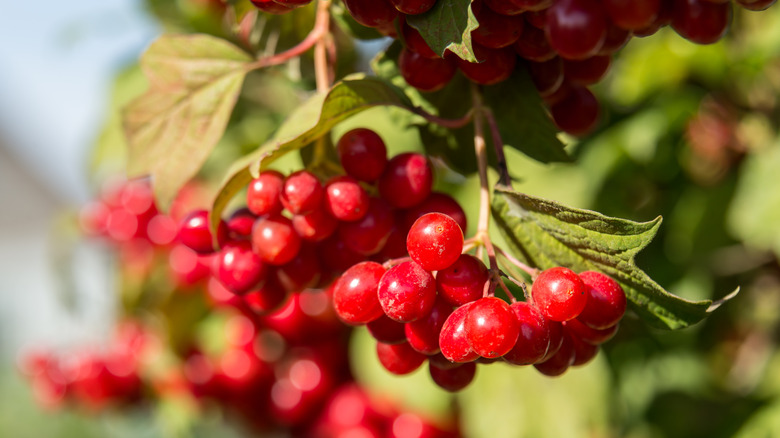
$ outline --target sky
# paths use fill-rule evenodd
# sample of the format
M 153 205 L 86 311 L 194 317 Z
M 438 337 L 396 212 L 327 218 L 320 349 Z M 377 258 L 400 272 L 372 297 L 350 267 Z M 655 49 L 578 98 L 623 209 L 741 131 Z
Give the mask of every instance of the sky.
M 90 197 L 86 174 L 88 152 L 99 131 L 107 107 L 112 78 L 123 67 L 133 62 L 158 33 L 156 26 L 143 12 L 140 0 L 79 0 L 68 2 L 50 0 L 22 1 L 4 0 L 0 14 L 0 137 L 9 142 L 14 154 L 59 196 L 68 201 L 82 202 Z

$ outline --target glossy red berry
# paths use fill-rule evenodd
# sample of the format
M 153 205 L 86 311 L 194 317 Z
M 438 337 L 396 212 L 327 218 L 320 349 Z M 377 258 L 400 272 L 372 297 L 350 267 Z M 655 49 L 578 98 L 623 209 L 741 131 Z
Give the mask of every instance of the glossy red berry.
M 529 73 L 534 84 L 540 96 L 545 97 L 550 95 L 556 91 L 562 85 L 564 78 L 563 61 L 557 56 L 549 60 L 542 62 L 529 62 Z
M 599 272 L 593 271 L 586 271 L 579 274 L 587 288 L 588 295 L 587 302 L 583 310 L 577 318 L 581 322 L 595 329 L 606 329 L 618 323 L 625 313 L 626 307 L 626 300 L 625 293 L 620 285 L 612 278 Z
M 421 14 L 428 11 L 435 5 L 437 0 L 389 0 L 395 7 L 398 11 L 404 14 L 411 15 L 416 15 Z
M 425 200 L 431 192 L 433 183 L 433 171 L 428 160 L 424 155 L 416 153 L 403 153 L 397 155 L 390 160 L 378 183 L 378 188 L 381 196 L 396 208 L 408 208 L 419 204 Z
M 550 46 L 556 50 L 561 57 L 568 59 L 583 59 L 595 55 L 600 49 L 606 37 L 607 27 L 607 18 L 602 5 L 598 0 L 558 0 L 548 9 L 546 33 Z
M 599 345 L 606 342 L 612 338 L 617 332 L 619 324 L 614 325 L 604 329 L 594 329 L 584 324 L 577 319 L 575 319 L 564 322 L 565 329 L 585 342 L 594 345 Z
M 446 268 L 438 272 L 436 277 L 437 289 L 441 297 L 448 301 L 451 305 L 458 306 L 475 301 L 483 296 L 484 286 L 489 277 L 488 269 L 482 261 L 471 255 L 467 254 L 461 254 L 453 264 Z
M 525 8 L 520 6 L 515 5 L 513 2 L 505 0 L 485 0 L 485 4 L 496 13 L 509 16 L 519 15 L 525 11 Z
M 396 8 L 387 0 L 343 0 L 344 5 L 352 17 L 359 23 L 368 27 L 380 27 L 385 26 L 393 22 L 398 15 Z
M 598 354 L 599 348 L 597 345 L 589 344 L 580 339 L 576 335 L 569 333 L 566 334 L 570 339 L 574 353 L 574 359 L 572 362 L 572 366 L 581 366 L 591 361 Z
M 553 321 L 567 321 L 575 318 L 581 313 L 587 302 L 587 287 L 577 274 L 565 267 L 554 267 L 541 272 L 534 281 L 532 288 L 533 305 L 538 308 L 544 317 Z
M 386 147 L 381 137 L 372 130 L 364 128 L 356 128 L 342 135 L 337 144 L 337 150 L 340 162 L 348 175 L 358 180 L 366 182 L 374 182 L 380 177 L 388 161 Z
M 715 3 L 703 0 L 678 0 L 673 2 L 671 26 L 680 36 L 697 44 L 711 44 L 717 42 L 726 32 L 731 20 L 731 2 Z
M 440 387 L 445 390 L 451 392 L 456 392 L 461 390 L 468 386 L 474 379 L 476 372 L 476 363 L 474 362 L 460 364 L 454 367 L 441 368 L 435 365 L 434 362 L 429 362 L 429 372 L 433 381 Z
M 290 292 L 297 292 L 317 286 L 323 274 L 323 271 L 318 256 L 313 246 L 309 245 L 303 245 L 292 260 L 276 268 L 275 275 L 280 285 Z
M 530 61 L 541 62 L 547 61 L 554 58 L 557 54 L 548 41 L 544 31 L 533 26 L 524 26 L 520 37 L 513 46 L 516 53 L 521 57 Z
M 380 281 L 386 271 L 380 264 L 373 262 L 363 262 L 353 266 L 343 273 L 336 283 L 333 290 L 333 302 L 337 315 L 344 321 L 350 324 L 364 324 L 375 320 L 384 314 L 378 298 L 377 291 Z
M 462 231 L 453 218 L 441 213 L 428 213 L 417 220 L 412 226 L 407 236 L 407 249 L 411 258 L 427 271 L 437 271 L 449 267 L 460 257 L 463 247 L 464 236 Z
M 329 214 L 340 221 L 355 221 L 360 219 L 366 214 L 369 204 L 369 196 L 360 185 L 357 180 L 349 176 L 337 176 L 328 180 L 325 186 L 325 194 L 324 207 Z
M 414 262 L 408 261 L 392 267 L 382 277 L 378 289 L 378 298 L 384 312 L 390 318 L 400 322 L 411 322 L 427 316 L 433 307 L 436 297 L 435 280 L 430 273 Z
M 541 373 L 547 376 L 553 377 L 562 375 L 567 371 L 569 367 L 573 365 L 575 358 L 575 351 L 570 337 L 564 334 L 562 343 L 557 352 L 543 362 L 532 365 Z
M 213 239 L 212 234 L 209 228 L 209 214 L 207 210 L 197 210 L 188 214 L 182 221 L 180 225 L 178 236 L 180 242 L 191 249 L 201 254 L 206 254 L 214 252 Z M 217 240 L 220 246 L 226 241 L 228 233 L 227 225 L 221 220 L 217 230 Z
M 265 279 L 268 268 L 258 255 L 253 252 L 250 243 L 245 241 L 234 241 L 225 245 L 217 255 L 214 268 L 214 274 L 225 287 L 237 294 L 243 294 L 258 286 Z
M 525 302 L 515 302 L 510 307 L 518 320 L 519 328 L 519 335 L 515 346 L 507 353 L 503 357 L 504 360 L 515 365 L 524 365 L 533 364 L 541 361 L 545 356 L 550 344 L 550 329 L 547 321 L 535 307 Z
M 442 299 L 437 299 L 433 307 L 428 315 L 405 325 L 405 335 L 410 345 L 417 351 L 426 355 L 432 355 L 440 352 L 439 341 L 439 336 L 444 323 L 453 310 L 451 305 Z
M 560 129 L 570 134 L 577 136 L 585 135 L 595 128 L 598 122 L 600 113 L 600 107 L 598 101 L 591 91 L 584 87 L 572 86 L 565 96 L 559 101 L 551 104 L 550 111 L 554 122 Z
M 291 222 L 297 234 L 304 240 L 315 242 L 319 242 L 331 236 L 336 230 L 338 226 L 338 220 L 326 212 L 324 208 L 319 208 L 310 212 L 293 216 Z
M 563 62 L 564 74 L 568 82 L 575 85 L 590 85 L 599 82 L 607 73 L 610 67 L 611 61 L 611 56 L 593 56 L 589 58 L 581 60 L 567 60 Z
M 256 215 L 251 212 L 248 208 L 241 208 L 234 211 L 226 222 L 229 232 L 230 239 L 235 240 L 245 240 L 251 238 L 251 232 L 257 217 Z
M 517 318 L 507 302 L 495 297 L 484 297 L 474 302 L 470 307 L 464 322 L 468 341 L 471 349 L 481 356 L 490 359 L 502 356 L 513 348 L 518 338 L 519 332 L 519 326 Z
M 378 341 L 376 349 L 378 358 L 383 367 L 390 372 L 397 375 L 403 375 L 411 373 L 420 367 L 425 360 L 426 356 L 414 350 L 408 343 L 392 344 L 384 344 Z
M 258 314 L 263 314 L 272 312 L 280 308 L 286 302 L 288 295 L 287 291 L 280 285 L 274 277 L 269 277 L 260 288 L 249 291 L 241 297 L 246 305 L 253 311 Z
M 428 213 L 442 213 L 453 218 L 464 232 L 467 230 L 467 218 L 465 212 L 458 202 L 451 196 L 445 193 L 437 192 L 431 192 L 431 194 L 421 203 L 404 211 L 403 216 L 403 223 L 406 230 L 410 228 L 417 219 Z
M 517 57 L 512 49 L 508 47 L 497 49 L 488 48 L 474 43 L 473 46 L 475 56 L 479 62 L 473 63 L 457 58 L 458 67 L 468 79 L 479 84 L 488 85 L 496 84 L 509 78 L 514 70 L 517 61 Z
M 368 210 L 364 216 L 359 220 L 351 222 L 344 222 L 340 224 L 338 232 L 340 238 L 349 249 L 354 252 L 366 256 L 372 255 L 378 253 L 383 247 L 387 241 L 394 227 L 395 220 L 392 210 L 383 200 L 376 198 L 370 198 Z
M 525 21 L 521 15 L 510 16 L 497 13 L 485 5 L 482 0 L 476 0 L 471 4 L 471 8 L 480 26 L 472 32 L 472 40 L 477 43 L 485 47 L 496 49 L 509 46 L 515 42 L 520 37 Z
M 439 338 L 439 345 L 441 350 L 441 354 L 449 361 L 457 363 L 462 363 L 471 362 L 477 359 L 480 355 L 471 348 L 467 338 L 467 333 L 465 327 L 465 320 L 470 308 L 473 303 L 467 303 L 456 309 L 450 315 L 445 322 L 442 328 Z
M 285 179 L 280 198 L 283 205 L 287 210 L 293 214 L 300 214 L 312 211 L 319 207 L 324 195 L 324 190 L 318 178 L 313 174 L 305 170 L 301 170 L 293 173 Z
M 366 324 L 366 326 L 369 332 L 377 341 L 388 344 L 395 344 L 407 342 L 405 331 L 405 324 L 391 319 L 383 313 L 380 317 Z
M 736 0 L 737 4 L 746 9 L 752 11 L 762 11 L 768 8 L 774 4 L 777 0 Z
M 612 22 L 623 29 L 630 30 L 636 30 L 644 28 L 652 24 L 660 12 L 661 0 L 602 0 L 603 6 Z
M 262 171 L 259 176 L 251 181 L 247 188 L 246 200 L 248 209 L 258 216 L 279 214 L 283 208 L 280 197 L 284 183 L 284 176 L 280 173 L 274 170 Z
M 253 249 L 260 257 L 264 261 L 270 264 L 278 266 L 288 263 L 297 255 L 301 245 L 301 239 L 293 228 L 291 220 L 280 215 L 257 219 L 252 234 Z
M 445 87 L 453 77 L 457 70 L 456 64 L 445 58 L 431 58 L 406 48 L 403 48 L 400 54 L 398 63 L 400 72 L 405 81 L 410 85 L 423 92 L 432 92 L 437 91 Z

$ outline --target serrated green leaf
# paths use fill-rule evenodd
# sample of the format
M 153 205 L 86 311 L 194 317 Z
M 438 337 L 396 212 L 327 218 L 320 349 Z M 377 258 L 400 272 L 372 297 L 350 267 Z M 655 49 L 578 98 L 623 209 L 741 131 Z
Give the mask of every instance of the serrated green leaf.
M 301 149 L 329 132 L 335 125 L 351 116 L 370 108 L 381 106 L 395 106 L 410 109 L 412 104 L 403 93 L 384 80 L 359 74 L 355 74 L 345 78 L 336 84 L 326 93 L 316 94 L 294 111 L 286 120 L 272 138 L 250 154 L 242 158 L 231 167 L 212 205 L 211 218 L 212 230 L 216 227 L 223 211 L 235 194 L 247 186 L 254 176 L 271 163 L 288 152 Z
M 158 205 L 166 207 L 183 185 L 197 173 L 213 148 L 222 136 L 240 91 L 245 76 L 250 67 L 252 58 L 239 48 L 221 39 L 205 35 L 169 36 L 162 37 L 153 43 L 141 59 L 141 66 L 150 82 L 149 90 L 126 107 L 122 118 L 129 149 L 128 176 L 151 175 Z
M 407 16 L 407 23 L 419 31 L 422 37 L 433 51 L 443 56 L 447 49 L 466 61 L 477 62 L 472 45 L 471 34 L 479 25 L 471 9 L 471 0 L 439 0 L 432 9 L 423 14 Z
M 558 130 L 546 113 L 542 101 L 531 80 L 526 70 L 518 68 L 509 79 L 493 86 L 484 87 L 484 103 L 491 108 L 499 128 L 503 142 L 507 146 L 514 148 L 528 156 L 541 162 L 567 162 L 571 160 L 564 148 L 563 144 L 557 137 Z
M 642 319 L 656 327 L 670 329 L 685 328 L 703 319 L 712 305 L 711 301 L 689 301 L 667 292 L 635 264 L 635 255 L 651 242 L 661 224 L 661 218 L 642 223 L 610 217 L 591 211 L 566 207 L 556 203 L 516 192 L 504 187 L 496 187 L 491 207 L 494 218 L 514 255 L 534 266 L 543 269 L 559 266 L 566 266 L 578 272 L 586 270 L 597 270 L 610 276 L 621 284 L 633 309 Z

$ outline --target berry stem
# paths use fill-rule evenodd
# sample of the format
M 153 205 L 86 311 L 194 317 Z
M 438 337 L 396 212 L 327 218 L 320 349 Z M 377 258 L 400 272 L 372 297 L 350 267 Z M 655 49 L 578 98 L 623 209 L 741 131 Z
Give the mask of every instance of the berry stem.
M 237 38 L 246 49 L 250 50 L 254 50 L 254 45 L 252 41 L 253 30 L 255 29 L 258 19 L 259 14 L 257 10 L 253 10 L 248 12 L 238 25 L 237 34 Z M 231 11 L 235 14 L 234 10 L 231 7 Z
M 495 250 L 505 258 L 512 264 L 525 272 L 530 276 L 532 280 L 536 278 L 541 270 L 531 267 L 524 263 L 520 261 L 507 252 L 501 248 L 495 245 Z
M 401 258 L 391 259 L 386 261 L 381 265 L 386 269 L 388 269 L 396 265 L 412 260 L 411 257 L 402 257 Z
M 460 118 L 456 119 L 449 119 L 440 117 L 429 113 L 420 107 L 414 107 L 412 112 L 426 119 L 428 122 L 436 124 L 449 129 L 456 129 L 464 127 L 474 119 L 474 108 L 469 109 L 469 111 Z
M 507 187 L 511 187 L 511 178 L 508 169 L 507 163 L 504 152 L 504 146 L 498 126 L 492 110 L 488 107 L 483 107 L 483 111 L 490 127 L 492 137 L 497 160 L 497 165 L 499 172 L 499 183 Z
M 321 93 L 326 91 L 330 88 L 331 82 L 331 67 L 328 62 L 328 45 L 330 41 L 330 34 L 328 30 L 317 38 L 314 49 L 314 61 L 315 75 L 317 91 Z M 329 30 L 330 17 L 329 10 L 330 0 L 324 0 L 319 2 L 315 22 L 315 28 L 322 27 Z M 330 58 L 331 63 L 335 64 L 335 58 Z
M 329 33 L 329 14 L 328 10 L 331 0 L 319 0 L 318 9 L 314 26 L 307 36 L 297 45 L 283 52 L 274 55 L 263 57 L 248 65 L 246 70 L 252 70 L 281 64 L 301 55 L 313 47 Z

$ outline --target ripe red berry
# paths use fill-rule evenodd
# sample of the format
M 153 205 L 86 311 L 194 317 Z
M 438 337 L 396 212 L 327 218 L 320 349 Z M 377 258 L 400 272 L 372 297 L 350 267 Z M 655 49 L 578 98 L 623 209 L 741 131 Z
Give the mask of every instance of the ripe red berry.
M 429 372 L 433 381 L 440 387 L 450 392 L 456 392 L 462 390 L 472 382 L 475 376 L 477 363 L 473 362 L 460 364 L 454 367 L 441 368 L 435 365 L 434 362 L 429 362 Z
M 358 180 L 366 182 L 374 182 L 380 177 L 388 161 L 386 146 L 380 136 L 370 129 L 362 128 L 356 128 L 342 135 L 337 144 L 337 150 L 340 162 L 347 174 Z
M 263 314 L 275 311 L 281 307 L 286 302 L 288 295 L 287 291 L 283 287 L 279 285 L 275 277 L 268 277 L 260 288 L 252 290 L 242 296 L 241 297 L 246 305 L 253 311 L 258 314 Z
M 289 6 L 276 2 L 272 0 L 250 0 L 253 5 L 261 11 L 273 14 L 284 14 L 292 11 L 294 7 Z
M 625 293 L 620 285 L 612 278 L 599 272 L 593 271 L 586 271 L 579 274 L 587 288 L 588 295 L 587 302 L 583 310 L 577 318 L 581 322 L 595 329 L 606 329 L 618 323 L 625 313 L 626 307 L 626 300 Z
M 283 205 L 287 210 L 294 214 L 300 214 L 312 211 L 319 207 L 324 194 L 324 190 L 318 178 L 312 173 L 305 170 L 300 170 L 290 175 L 285 179 L 280 198 Z
M 354 252 L 366 256 L 376 254 L 382 249 L 390 235 L 394 227 L 395 219 L 391 208 L 383 200 L 376 198 L 370 198 L 368 210 L 364 216 L 359 220 L 352 222 L 342 222 L 339 227 L 338 233 L 340 238 L 349 249 Z
M 451 196 L 445 193 L 437 192 L 431 192 L 431 194 L 421 203 L 404 211 L 403 216 L 403 226 L 408 231 L 417 219 L 428 213 L 442 213 L 450 217 L 455 220 L 464 232 L 467 230 L 467 218 L 463 209 L 457 201 Z
M 543 62 L 551 59 L 556 56 L 556 51 L 550 45 L 545 35 L 545 32 L 533 26 L 524 26 L 520 37 L 513 46 L 516 53 L 521 57 L 530 61 Z
M 598 354 L 599 348 L 597 345 L 590 344 L 585 342 L 572 333 L 567 333 L 567 335 L 570 339 L 574 353 L 574 359 L 572 362 L 572 366 L 581 366 L 591 361 Z
M 485 5 L 482 0 L 476 0 L 471 4 L 471 8 L 480 26 L 472 32 L 472 37 L 473 41 L 485 47 L 496 49 L 506 47 L 512 44 L 520 37 L 525 21 L 521 15 L 510 16 L 497 13 Z
M 451 305 L 442 299 L 437 299 L 433 307 L 428 315 L 422 318 L 405 325 L 405 335 L 413 349 L 426 355 L 432 355 L 440 352 L 439 341 L 439 336 L 443 325 L 453 310 Z
M 453 264 L 461 255 L 464 239 L 462 231 L 453 218 L 441 213 L 428 213 L 417 220 L 412 226 L 407 236 L 407 249 L 410 257 L 427 271 L 436 271 L 444 269 Z
M 333 302 L 337 314 L 341 319 L 350 324 L 364 324 L 375 320 L 384 314 L 378 298 L 377 291 L 381 278 L 385 274 L 385 270 L 380 264 L 373 262 L 363 262 L 353 266 L 343 273 L 336 283 L 333 290 Z
M 430 312 L 434 305 L 436 297 L 435 280 L 430 273 L 414 262 L 408 260 L 389 269 L 382 277 L 379 283 L 378 292 L 379 301 L 386 315 L 392 319 L 401 322 L 411 322 L 427 316 Z
M 327 181 L 325 188 L 325 195 L 324 206 L 328 213 L 335 218 L 341 221 L 355 221 L 360 219 L 366 214 L 369 204 L 369 196 L 360 185 L 357 180 L 349 176 L 336 176 Z
M 188 214 L 182 221 L 179 230 L 178 236 L 181 243 L 193 250 L 201 254 L 206 254 L 214 252 L 213 239 L 212 234 L 209 228 L 208 210 L 197 210 Z M 225 242 L 228 234 L 227 226 L 224 221 L 220 221 L 217 231 L 217 240 L 220 246 Z
M 515 5 L 514 2 L 505 0 L 485 0 L 486 5 L 495 12 L 499 14 L 510 16 L 518 15 L 524 12 L 526 8 L 519 6 Z
M 510 307 L 518 320 L 519 328 L 519 335 L 515 346 L 507 353 L 503 357 L 504 360 L 515 365 L 524 365 L 533 364 L 541 361 L 545 356 L 550 344 L 550 330 L 548 322 L 535 307 L 525 302 L 515 302 Z
M 280 197 L 284 183 L 284 176 L 280 173 L 274 170 L 262 171 L 259 176 L 251 181 L 247 188 L 246 200 L 248 209 L 258 216 L 279 214 L 283 208 Z
M 441 58 L 441 56 L 432 50 L 422 37 L 418 30 L 411 26 L 405 21 L 402 27 L 402 33 L 404 44 L 407 49 L 417 53 L 426 58 Z
M 594 329 L 584 324 L 577 319 L 575 319 L 564 322 L 564 326 L 567 331 L 575 335 L 585 342 L 595 345 L 599 345 L 608 341 L 616 334 L 619 324 L 614 325 L 604 329 Z
M 715 3 L 703 0 L 678 0 L 673 2 L 671 27 L 681 36 L 697 44 L 711 44 L 717 42 L 725 33 L 730 23 L 731 17 L 731 2 Z
M 547 376 L 553 377 L 562 375 L 569 367 L 573 365 L 575 358 L 575 351 L 571 339 L 568 335 L 564 334 L 561 346 L 556 353 L 544 361 L 533 365 L 538 371 Z
M 391 319 L 383 313 L 380 317 L 366 324 L 366 326 L 369 332 L 377 341 L 388 344 L 395 344 L 407 342 L 405 331 L 405 324 Z
M 404 14 L 411 15 L 416 15 L 421 14 L 428 11 L 435 5 L 437 0 L 389 0 L 395 7 L 398 11 Z
M 252 250 L 250 243 L 245 241 L 234 241 L 225 245 L 217 255 L 214 267 L 214 274 L 223 285 L 234 293 L 239 294 L 245 293 L 258 286 L 261 281 L 265 280 L 268 268 L 257 255 Z
M 331 236 L 336 230 L 338 226 L 338 221 L 321 207 L 305 214 L 294 215 L 291 222 L 295 230 L 300 237 L 305 240 L 315 242 L 319 242 Z
M 472 255 L 466 254 L 461 254 L 457 260 L 447 268 L 439 271 L 436 276 L 437 290 L 442 297 L 452 305 L 459 306 L 476 300 L 482 297 L 485 283 L 488 279 L 489 271 L 483 262 Z
M 465 320 L 469 310 L 473 303 L 467 303 L 456 309 L 450 315 L 445 322 L 442 328 L 439 338 L 439 343 L 442 355 L 451 362 L 460 363 L 472 362 L 478 358 L 479 354 L 472 350 L 469 344 L 465 327 Z
M 592 130 L 597 124 L 599 119 L 600 109 L 598 101 L 591 91 L 584 87 L 576 86 L 572 86 L 566 95 L 559 101 L 551 104 L 550 111 L 554 122 L 560 129 L 572 135 L 581 136 L 586 134 Z
M 402 153 L 392 158 L 388 164 L 378 183 L 378 188 L 381 196 L 396 208 L 408 208 L 423 202 L 431 192 L 433 181 L 433 172 L 427 159 L 424 155 L 416 153 Z
M 589 85 L 597 83 L 605 76 L 609 69 L 611 62 L 611 56 L 594 56 L 581 60 L 565 60 L 563 64 L 564 74 L 568 82 L 575 85 Z
M 280 215 L 263 218 L 258 219 L 253 229 L 252 236 L 253 247 L 255 252 L 260 256 L 262 260 L 270 264 L 279 266 L 289 262 L 296 256 L 301 246 L 301 242 L 300 238 L 293 228 L 292 223 L 289 219 Z
M 576 273 L 566 267 L 554 267 L 541 272 L 534 281 L 532 288 L 533 304 L 539 309 L 543 316 L 553 321 L 567 321 L 575 318 L 581 313 L 587 302 L 587 289 L 584 283 Z
M 280 266 L 275 269 L 275 275 L 281 285 L 289 292 L 297 292 L 305 289 L 314 287 L 318 284 L 323 273 L 319 259 L 313 246 L 307 245 L 303 245 L 292 260 Z
M 383 367 L 393 374 L 400 375 L 408 374 L 420 367 L 425 360 L 426 356 L 414 350 L 408 343 L 392 344 L 384 344 L 378 341 L 376 349 L 378 358 Z
M 529 62 L 529 73 L 534 84 L 540 96 L 545 97 L 550 95 L 559 89 L 562 84 L 564 79 L 563 63 L 561 59 L 557 56 L 549 60 L 542 62 Z
M 406 48 L 403 48 L 399 56 L 399 69 L 402 76 L 407 83 L 421 91 L 426 92 L 432 92 L 437 91 L 445 87 L 453 77 L 457 71 L 456 64 L 452 62 L 447 58 L 431 58 Z
M 476 301 L 470 306 L 464 322 L 469 344 L 474 351 L 481 356 L 490 359 L 502 356 L 511 350 L 517 341 L 519 333 L 519 326 L 517 318 L 507 302 L 495 297 L 485 297 Z
M 752 11 L 762 11 L 768 8 L 774 4 L 777 0 L 736 0 L 737 4 L 746 9 Z
M 605 40 L 608 21 L 602 5 L 598 0 L 558 0 L 548 9 L 546 33 L 549 44 L 565 59 L 583 59 L 594 55 L 599 51 Z
M 511 75 L 514 70 L 517 61 L 517 57 L 512 49 L 508 47 L 497 49 L 488 48 L 474 43 L 473 47 L 476 58 L 479 62 L 475 63 L 469 62 L 459 58 L 457 59 L 458 67 L 468 79 L 479 84 L 488 85 L 496 84 L 505 80 Z
M 378 28 L 392 23 L 398 15 L 396 8 L 387 0 L 343 0 L 344 5 L 352 17 L 359 23 L 365 26 Z
M 660 12 L 661 0 L 602 0 L 605 9 L 612 22 L 621 28 L 628 30 L 636 30 L 644 28 L 652 24 Z

